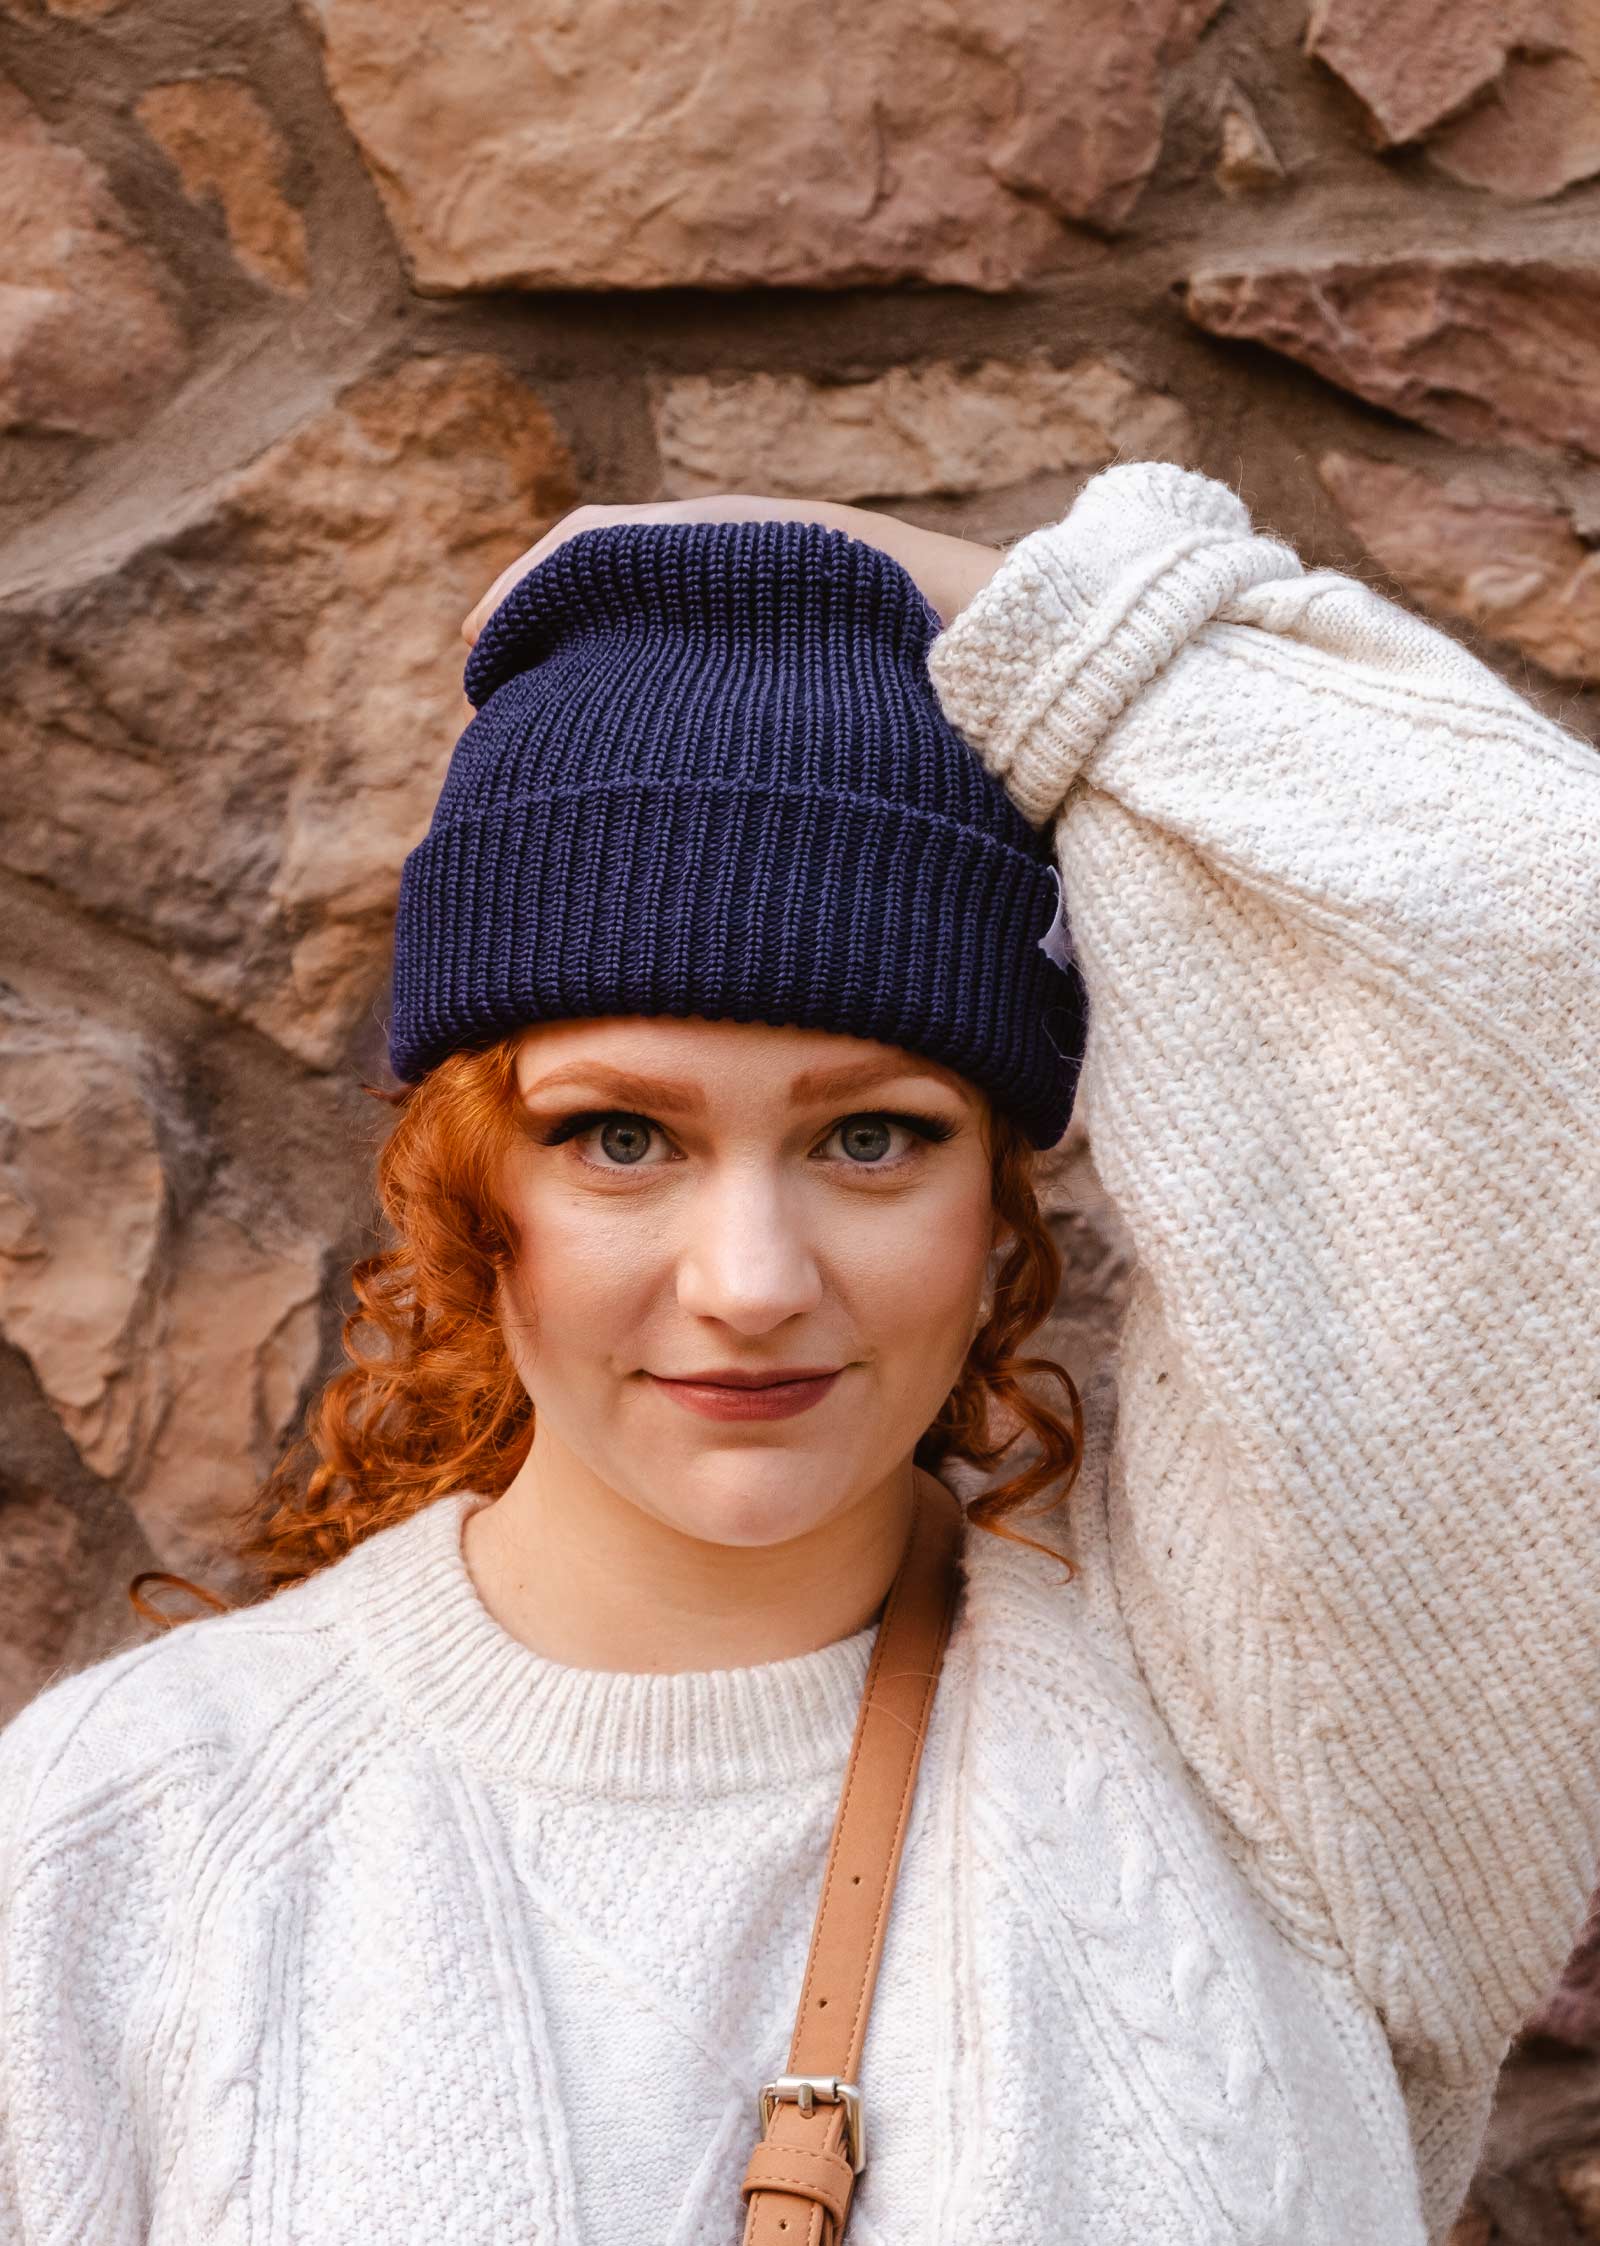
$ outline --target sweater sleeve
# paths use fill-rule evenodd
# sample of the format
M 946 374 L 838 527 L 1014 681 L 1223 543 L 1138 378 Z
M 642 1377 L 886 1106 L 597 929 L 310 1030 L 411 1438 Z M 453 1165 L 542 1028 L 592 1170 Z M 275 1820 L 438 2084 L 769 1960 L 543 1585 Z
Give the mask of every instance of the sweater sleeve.
M 1245 1874 L 1294 1937 L 1342 1956 L 1377 2009 L 1402 2069 L 1444 2085 L 1481 2079 L 1561 1965 L 1595 1878 L 1600 1839 L 1600 760 L 1454 643 L 1351 579 L 1304 570 L 1219 483 L 1146 463 L 1097 476 L 1064 520 L 1025 537 L 929 653 L 942 705 L 1033 823 L 1052 827 L 1090 1029 L 1078 1102 L 1099 1174 L 1133 1236 L 1137 1274 L 1120 1342 L 1107 1506 L 1115 1598 L 1167 1727 L 1229 1827 Z

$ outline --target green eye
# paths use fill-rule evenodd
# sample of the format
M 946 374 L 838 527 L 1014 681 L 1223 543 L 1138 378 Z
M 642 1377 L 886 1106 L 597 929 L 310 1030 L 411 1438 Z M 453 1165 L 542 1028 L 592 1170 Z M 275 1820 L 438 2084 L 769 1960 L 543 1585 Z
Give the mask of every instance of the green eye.
M 642 1117 L 620 1116 L 606 1122 L 599 1131 L 599 1143 L 607 1158 L 621 1165 L 635 1164 L 644 1158 L 649 1146 L 651 1127 Z
M 852 1159 L 873 1162 L 880 1160 L 890 1149 L 891 1128 L 887 1120 L 880 1117 L 852 1118 L 840 1127 L 842 1143 Z

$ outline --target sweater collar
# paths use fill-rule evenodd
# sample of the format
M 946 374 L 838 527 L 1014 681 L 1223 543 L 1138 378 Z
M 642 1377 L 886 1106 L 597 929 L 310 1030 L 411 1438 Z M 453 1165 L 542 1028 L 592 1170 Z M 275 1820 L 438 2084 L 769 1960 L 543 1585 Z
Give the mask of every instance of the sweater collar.
M 548 1660 L 505 1632 L 484 1606 L 466 1565 L 460 1536 L 467 1514 L 486 1499 L 467 1491 L 447 1496 L 364 1541 L 344 1562 L 357 1631 L 370 1669 L 408 1727 L 446 1746 L 489 1774 L 596 1796 L 726 1794 L 843 1774 L 877 1624 L 814 1651 L 762 1665 L 665 1674 L 586 1670 Z

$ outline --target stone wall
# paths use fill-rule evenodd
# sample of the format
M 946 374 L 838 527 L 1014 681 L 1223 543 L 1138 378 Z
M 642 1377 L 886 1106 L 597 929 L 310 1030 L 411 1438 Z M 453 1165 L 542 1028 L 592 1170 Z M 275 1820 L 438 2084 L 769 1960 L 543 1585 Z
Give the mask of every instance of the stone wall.
M 134 1568 L 167 1566 L 249 1595 L 217 1536 L 333 1359 L 342 1275 L 365 1243 L 391 905 L 400 857 L 423 828 L 460 713 L 458 618 L 501 566 L 569 505 L 728 489 L 827 493 L 998 541 L 1058 514 L 1087 474 L 1116 456 L 1164 455 L 1221 475 L 1312 560 L 1356 571 L 1440 619 L 1572 726 L 1600 723 L 1600 5 L 1588 0 L 1381 0 L 999 0 L 965 11 L 913 0 L 821 11 L 706 0 L 586 0 L 576 9 L 367 0 L 0 0 L 0 718 L 7 770 L 0 857 L 5 983 L 0 992 L 0 1717 L 55 1673 L 144 1634 L 122 1592 Z M 1073 1142 L 1051 1188 L 1069 1273 L 1053 1337 L 1080 1373 L 1106 1342 L 1127 1263 Z

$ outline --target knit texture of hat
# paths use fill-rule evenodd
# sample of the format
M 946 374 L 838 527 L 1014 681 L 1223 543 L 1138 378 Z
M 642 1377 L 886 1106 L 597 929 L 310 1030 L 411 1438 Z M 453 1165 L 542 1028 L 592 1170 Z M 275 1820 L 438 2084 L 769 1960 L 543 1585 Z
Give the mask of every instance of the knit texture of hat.
M 909 574 L 877 547 L 817 524 L 781 521 L 615 525 L 574 535 L 518 584 L 491 617 L 466 666 L 466 691 L 477 712 L 456 746 L 427 837 L 406 858 L 399 896 L 390 1051 L 396 1076 L 413 1082 L 445 1056 L 533 1022 L 594 1016 L 675 1015 L 801 1025 L 883 1041 L 942 1062 L 985 1090 L 1039 1147 L 1055 1143 L 1070 1116 L 1086 1028 L 1081 980 L 1040 948 L 1059 899 L 1049 832 L 1031 827 L 943 713 L 926 662 L 940 622 Z

